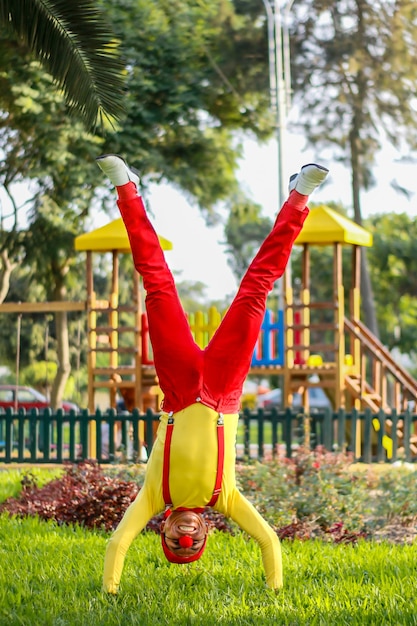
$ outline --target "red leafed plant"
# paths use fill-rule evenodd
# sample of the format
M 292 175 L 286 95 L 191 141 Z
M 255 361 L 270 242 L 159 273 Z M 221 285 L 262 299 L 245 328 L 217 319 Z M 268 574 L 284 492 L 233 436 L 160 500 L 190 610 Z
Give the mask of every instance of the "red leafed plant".
M 36 485 L 36 481 L 28 475 L 22 481 L 23 490 L 19 497 L 8 499 L 0 505 L 0 512 L 7 512 L 18 517 L 37 516 L 42 519 L 54 519 L 60 524 L 68 524 L 75 523 L 90 528 L 102 528 L 109 531 L 116 527 L 126 509 L 136 496 L 139 489 L 135 483 L 105 476 L 97 463 L 89 461 L 76 465 L 66 463 L 64 475 L 40 488 Z
M 330 541 L 334 543 L 344 543 L 355 544 L 361 539 L 367 538 L 366 532 L 362 531 L 350 531 L 344 527 L 343 522 L 336 522 L 330 527 L 326 529 L 321 528 L 319 524 L 311 520 L 300 520 L 296 519 L 291 523 L 277 529 L 277 535 L 282 540 L 287 540 L 291 541 L 296 540 L 305 541 L 311 539 L 321 539 L 324 541 Z

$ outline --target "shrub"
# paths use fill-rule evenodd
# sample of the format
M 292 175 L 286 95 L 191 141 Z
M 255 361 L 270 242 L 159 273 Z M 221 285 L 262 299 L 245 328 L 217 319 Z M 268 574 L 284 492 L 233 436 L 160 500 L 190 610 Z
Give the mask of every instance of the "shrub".
M 281 458 L 265 463 L 254 462 L 236 465 L 237 485 L 276 531 L 279 537 L 286 540 L 318 538 L 332 543 L 354 543 L 362 537 L 412 543 L 417 535 L 417 504 L 414 496 L 417 485 L 417 473 L 388 466 L 362 466 L 353 463 L 352 455 L 328 453 L 322 447 L 312 451 L 300 448 L 291 459 Z M 37 486 L 35 475 L 29 473 L 22 479 L 22 492 L 20 497 L 10 497 L 0 506 L 0 510 L 21 517 L 36 515 L 43 519 L 53 519 L 60 524 L 79 524 L 89 528 L 101 528 L 109 532 L 116 527 L 130 503 L 134 500 L 143 483 L 146 466 L 140 465 L 101 468 L 91 461 L 75 465 L 67 464 L 63 476 L 41 487 Z M 214 510 L 206 508 L 203 514 L 211 527 L 227 533 L 235 533 L 236 525 Z M 163 513 L 151 519 L 146 529 L 159 534 Z
M 42 487 L 38 487 L 34 476 L 30 474 L 24 476 L 22 482 L 22 494 L 16 498 L 10 498 L 0 505 L 0 510 L 19 517 L 36 516 L 44 520 L 53 519 L 62 524 L 79 524 L 88 528 L 102 528 L 109 531 L 116 527 L 124 512 L 137 495 L 139 487 L 133 482 L 129 482 L 105 476 L 97 463 L 93 462 L 86 462 L 78 465 L 66 464 L 64 475 L 50 482 Z
M 338 542 L 355 540 L 366 535 L 365 523 L 366 507 L 365 502 L 366 484 L 349 470 L 354 460 L 351 455 L 330 453 L 320 447 L 313 451 L 300 447 L 291 459 L 281 458 L 267 464 L 258 463 L 237 466 L 237 481 L 242 491 L 247 494 L 258 509 L 271 525 L 275 527 L 279 536 L 287 539 L 320 537 Z

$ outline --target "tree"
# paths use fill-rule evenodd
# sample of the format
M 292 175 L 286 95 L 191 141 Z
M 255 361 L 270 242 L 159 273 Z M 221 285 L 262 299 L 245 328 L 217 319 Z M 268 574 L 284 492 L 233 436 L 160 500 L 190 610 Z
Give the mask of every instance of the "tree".
M 92 181 L 96 175 L 94 159 L 100 140 L 87 133 L 81 121 L 69 118 L 62 94 L 52 88 L 51 77 L 42 70 L 36 62 L 21 57 L 21 53 L 7 46 L 7 39 L 0 39 L 0 49 L 7 49 L 8 55 L 1 57 L 1 64 L 7 64 L 7 71 L 2 71 L 0 104 L 6 113 L 0 119 L 0 145 L 3 156 L 0 166 L 0 177 L 12 203 L 12 213 L 8 216 L 2 212 L 1 246 L 3 252 L 7 253 L 9 261 L 22 269 L 29 268 L 30 283 L 22 292 L 34 300 L 65 300 L 71 292 L 71 283 L 77 285 L 78 267 L 73 243 L 75 235 L 83 232 L 83 225 L 94 196 Z M 70 369 L 70 357 L 66 313 L 58 313 L 55 318 L 55 330 L 58 371 L 51 397 L 53 406 L 59 405 Z M 33 180 L 27 189 L 31 194 L 26 199 L 27 204 L 21 205 L 14 198 L 14 182 Z M 25 275 L 20 271 L 17 278 Z
M 123 8 L 106 0 L 105 7 L 121 44 L 121 50 L 127 66 L 126 118 L 121 128 L 105 133 L 105 151 L 120 153 L 139 168 L 144 181 L 170 181 L 204 212 L 208 222 L 216 219 L 217 204 L 237 191 L 236 172 L 241 151 L 242 133 L 250 133 L 262 139 L 269 137 L 274 128 L 269 110 L 266 35 L 264 24 L 253 21 L 251 13 L 237 11 L 254 3 L 218 0 L 208 3 L 198 3 L 185 0 L 149 2 L 145 0 L 125 0 Z
M 254 256 L 263 241 L 272 228 L 272 222 L 269 218 L 261 217 L 261 206 L 239 195 L 231 199 L 229 209 L 229 217 L 225 227 L 226 245 L 226 251 L 229 255 L 228 262 L 238 282 L 240 281 Z
M 417 5 L 413 2 L 350 0 L 307 0 L 294 4 L 292 10 L 293 20 L 291 29 L 293 86 L 296 94 L 295 102 L 300 110 L 299 122 L 309 142 L 321 153 L 330 146 L 336 158 L 349 166 L 352 173 L 352 196 L 355 222 L 362 223 L 360 192 L 368 189 L 375 183 L 372 173 L 376 155 L 384 140 L 388 140 L 396 147 L 413 151 L 417 146 L 417 128 L 415 123 L 414 102 L 410 95 L 417 92 L 416 56 L 414 42 L 417 37 Z M 366 324 L 378 336 L 373 293 L 365 254 L 362 254 L 362 300 Z
M 107 4 L 110 18 L 122 36 L 128 71 L 126 100 L 128 119 L 119 132 L 101 129 L 102 136 L 89 134 L 76 118 L 69 121 L 62 94 L 54 88 L 51 77 L 27 54 L 11 44 L 9 36 L 0 37 L 0 148 L 2 152 L 0 179 L 12 203 L 11 226 L 3 229 L 1 242 L 12 263 L 19 263 L 22 269 L 29 267 L 32 280 L 29 286 L 37 300 L 71 298 L 71 283 L 77 283 L 78 271 L 73 244 L 73 237 L 82 231 L 94 201 L 95 190 L 102 185 L 103 177 L 99 175 L 94 159 L 102 151 L 122 152 L 139 164 L 146 180 L 152 173 L 156 178 L 164 176 L 188 192 L 199 206 L 214 216 L 216 203 L 230 194 L 236 185 L 235 173 L 239 148 L 235 135 L 240 128 L 266 137 L 269 128 L 267 96 L 257 93 L 247 68 L 253 58 L 242 53 L 236 76 L 227 77 L 218 63 L 229 61 L 221 45 L 231 49 L 230 32 L 250 50 L 249 39 L 243 36 L 248 19 L 236 18 L 228 2 L 218 0 L 210 9 L 188 2 L 127 2 L 125 6 Z M 65 315 L 59 315 L 55 325 L 57 352 L 60 365 L 51 400 L 56 405 L 69 371 L 68 333 Z M 30 184 L 31 195 L 23 206 L 14 199 L 14 184 L 23 181 Z M 259 58 L 257 77 L 262 76 L 263 59 Z M 259 38 L 259 29 L 251 29 L 251 38 Z M 137 23 L 143 24 L 143 31 L 138 34 Z M 109 196 L 114 212 L 114 196 L 112 192 Z M 103 196 L 102 188 L 97 194 Z
M 373 214 L 367 221 L 368 227 L 373 233 L 373 245 L 369 252 L 372 281 L 377 287 L 376 308 L 381 330 L 381 339 L 389 349 L 398 348 L 402 354 L 415 354 L 417 342 L 417 258 L 415 242 L 417 235 L 417 223 L 415 219 L 404 213 L 398 214 L 391 213 L 387 214 Z
M 0 27 L 11 34 L 10 47 L 18 47 L 25 57 L 29 51 L 52 76 L 57 86 L 63 90 L 70 110 L 74 110 L 82 117 L 89 128 L 93 128 L 98 122 L 111 121 L 121 116 L 122 112 L 123 65 L 118 50 L 118 43 L 96 2 L 89 0 L 3 0 L 0 4 Z

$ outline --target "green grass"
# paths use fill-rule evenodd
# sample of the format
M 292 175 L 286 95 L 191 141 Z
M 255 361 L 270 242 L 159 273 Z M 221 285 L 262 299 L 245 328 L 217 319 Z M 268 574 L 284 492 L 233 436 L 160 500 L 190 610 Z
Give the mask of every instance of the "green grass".
M 417 625 L 417 544 L 402 545 L 361 541 L 357 544 L 339 545 L 317 541 L 283 542 L 284 588 L 277 593 L 266 588 L 259 547 L 240 532 L 235 537 L 217 532 L 211 534 L 203 559 L 188 566 L 177 566 L 168 563 L 162 555 L 159 538 L 153 533 L 139 535 L 128 552 L 119 595 L 114 597 L 101 592 L 101 580 L 107 535 L 101 532 L 43 522 L 35 518 L 21 520 L 0 516 L 0 626 L 62 626 L 165 625 L 238 626 L 244 625 L 325 626 L 353 625 L 398 626 Z M 327 466 L 323 457 L 319 470 L 305 464 L 302 484 L 296 484 L 291 491 L 287 466 L 254 464 L 245 466 L 246 472 L 239 478 L 251 498 L 275 524 L 281 510 L 287 507 L 289 516 L 296 505 L 310 508 L 316 516 L 343 506 L 344 513 L 334 517 L 349 523 L 359 511 L 365 511 L 369 498 L 381 495 L 373 504 L 378 518 L 390 522 L 399 511 L 405 511 L 405 520 L 415 512 L 415 473 L 396 471 L 377 473 L 378 465 L 355 474 L 355 480 L 346 482 L 337 464 Z M 21 479 L 30 471 L 40 486 L 62 473 L 63 468 L 7 468 L 0 472 L 0 501 L 21 491 Z M 130 472 L 143 474 L 143 466 L 135 466 Z M 264 487 L 250 491 L 251 484 Z M 335 501 L 335 487 L 341 492 Z
M 266 588 L 258 545 L 241 534 L 234 537 L 216 532 L 210 538 L 204 557 L 198 562 L 185 566 L 171 565 L 164 559 L 157 535 L 140 534 L 128 552 L 119 595 L 114 597 L 101 592 L 101 577 L 107 535 L 78 528 L 62 527 L 33 518 L 18 520 L 1 516 L 0 521 L 0 625 L 52 626 L 177 625 L 225 625 L 236 626 L 265 624 L 338 626 L 343 624 L 403 626 L 417 624 L 417 546 L 399 546 L 361 542 L 356 546 L 307 542 L 283 543 L 285 587 L 277 593 Z
M 9 466 L 3 466 L 0 471 L 0 502 L 1 502 L 10 497 L 14 497 L 18 496 L 22 489 L 21 479 L 26 476 L 32 476 L 38 486 L 41 487 L 52 480 L 62 475 L 64 471 L 63 467 L 59 468 L 43 468 L 27 466 L 23 469 L 19 468 L 14 469 Z

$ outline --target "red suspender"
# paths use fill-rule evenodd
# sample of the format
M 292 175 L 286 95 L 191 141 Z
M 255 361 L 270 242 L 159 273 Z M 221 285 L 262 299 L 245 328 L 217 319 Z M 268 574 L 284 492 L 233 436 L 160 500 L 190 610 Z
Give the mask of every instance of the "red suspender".
M 163 478 L 162 483 L 163 495 L 164 501 L 167 506 L 171 506 L 172 504 L 169 486 L 169 476 L 170 456 L 172 433 L 173 435 L 174 420 L 171 412 L 168 418 L 166 435 L 165 440 L 164 452 L 163 467 Z
M 220 412 L 217 422 L 217 436 L 218 450 L 217 471 L 215 485 L 212 496 L 207 506 L 211 507 L 215 505 L 220 494 L 222 482 L 224 462 L 224 423 L 223 416 Z
M 217 422 L 217 439 L 218 449 L 217 470 L 215 484 L 212 497 L 206 506 L 214 506 L 220 494 L 224 467 L 224 423 L 223 416 L 220 412 Z M 171 445 L 174 423 L 174 419 L 171 413 L 168 418 L 164 449 L 163 468 L 162 486 L 164 502 L 167 506 L 171 506 L 172 503 L 169 486 L 169 477 L 170 457 Z

